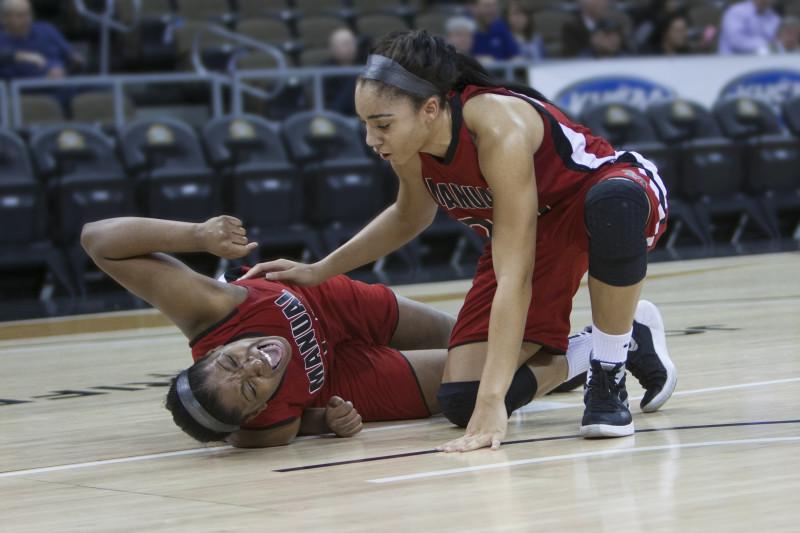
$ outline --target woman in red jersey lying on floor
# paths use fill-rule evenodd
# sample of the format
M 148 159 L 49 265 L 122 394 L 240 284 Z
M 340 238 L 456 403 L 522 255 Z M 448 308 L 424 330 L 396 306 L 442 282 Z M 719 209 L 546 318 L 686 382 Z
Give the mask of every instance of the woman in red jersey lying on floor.
M 206 252 L 228 259 L 244 257 L 258 245 L 249 241 L 239 219 L 223 215 L 199 224 L 131 217 L 108 219 L 85 225 L 80 242 L 97 265 L 124 287 L 162 311 L 190 341 L 194 364 L 173 378 L 166 402 L 176 424 L 192 437 L 203 442 L 227 440 L 238 447 L 261 447 L 287 444 L 297 435 L 331 433 L 347 438 L 361 431 L 363 421 L 381 421 L 427 417 L 440 411 L 436 396 L 442 378 L 454 317 L 395 294 L 384 285 L 369 285 L 338 275 L 314 287 L 301 287 L 259 278 L 225 282 L 197 273 L 167 253 Z M 566 379 L 588 369 L 590 336 L 585 333 L 571 338 L 566 356 L 539 357 L 527 363 L 539 385 L 535 397 L 548 393 Z

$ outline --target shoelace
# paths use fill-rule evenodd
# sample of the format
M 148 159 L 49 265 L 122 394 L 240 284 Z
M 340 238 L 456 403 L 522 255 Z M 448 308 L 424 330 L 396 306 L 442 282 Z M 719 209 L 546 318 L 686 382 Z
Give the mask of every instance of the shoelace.
M 619 398 L 619 386 L 614 377 L 615 370 L 607 370 L 596 371 L 592 368 L 592 375 L 587 387 L 589 396 L 589 404 L 595 409 L 612 411 L 618 408 Z M 609 386 L 609 378 L 612 384 Z

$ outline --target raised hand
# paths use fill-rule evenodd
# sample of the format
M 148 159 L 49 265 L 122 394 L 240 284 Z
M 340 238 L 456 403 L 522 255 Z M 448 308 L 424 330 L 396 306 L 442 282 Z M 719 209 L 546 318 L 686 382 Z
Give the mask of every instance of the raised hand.
M 222 215 L 208 220 L 198 225 L 198 230 L 205 250 L 219 257 L 227 259 L 237 259 L 247 255 L 258 247 L 258 242 L 249 242 L 246 236 L 246 231 L 240 220 L 232 216 Z

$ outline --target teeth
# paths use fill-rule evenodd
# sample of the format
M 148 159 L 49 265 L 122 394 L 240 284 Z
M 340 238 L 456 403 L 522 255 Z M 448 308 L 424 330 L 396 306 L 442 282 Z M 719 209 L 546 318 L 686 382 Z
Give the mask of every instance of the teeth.
M 274 367 L 274 364 L 273 364 L 271 355 L 263 349 L 259 348 L 259 352 L 267 361 L 270 367 Z

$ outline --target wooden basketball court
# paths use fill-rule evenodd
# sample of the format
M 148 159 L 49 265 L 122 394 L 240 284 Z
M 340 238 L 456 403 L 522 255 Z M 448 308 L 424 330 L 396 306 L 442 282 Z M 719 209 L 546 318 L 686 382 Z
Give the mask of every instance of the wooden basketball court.
M 659 413 L 643 414 L 638 410 L 639 383 L 628 380 L 637 432 L 630 438 L 588 442 L 577 436 L 582 407 L 581 391 L 552 395 L 536 401 L 512 417 L 506 442 L 500 450 L 449 456 L 431 451 L 435 446 L 460 434 L 442 418 L 368 425 L 355 439 L 302 438 L 288 447 L 238 451 L 227 446 L 200 447 L 175 427 L 163 405 L 168 378 L 190 362 L 187 342 L 157 314 L 148 311 L 68 319 L 0 324 L 0 531 L 362 531 L 366 532 L 427 531 L 799 531 L 800 517 L 800 253 L 782 254 L 652 264 L 644 296 L 659 304 L 667 324 L 671 354 L 679 369 L 678 391 Z M 451 282 L 397 288 L 399 292 L 456 313 L 469 282 Z M 581 329 L 590 320 L 586 287 L 576 296 L 572 330 Z

